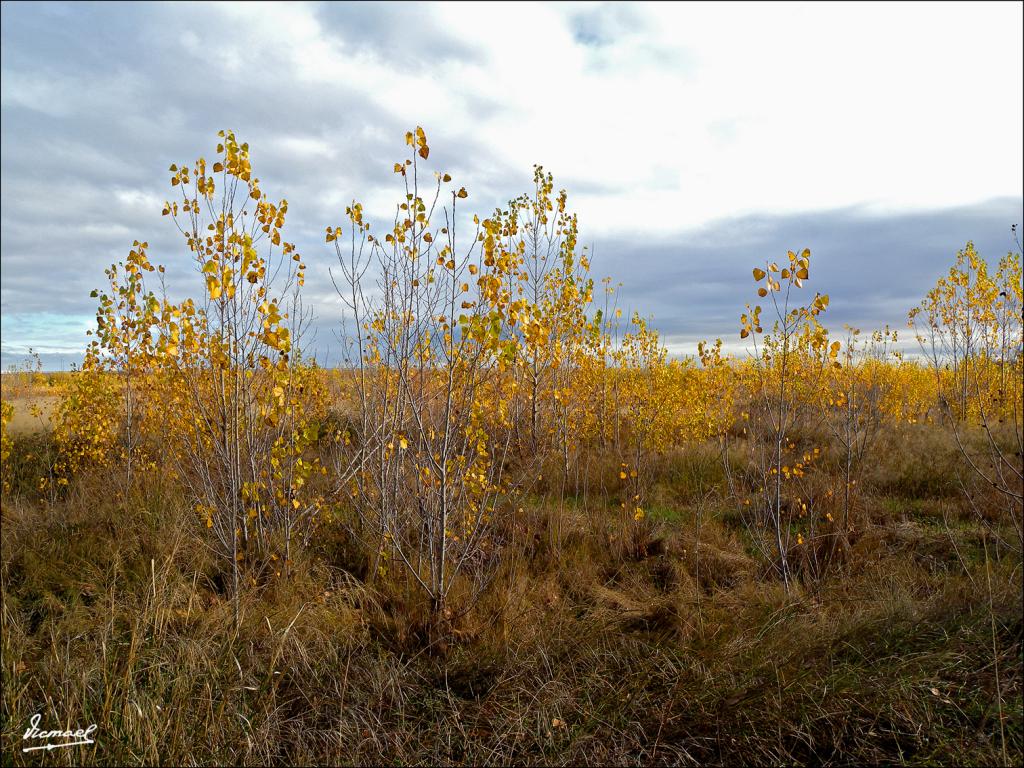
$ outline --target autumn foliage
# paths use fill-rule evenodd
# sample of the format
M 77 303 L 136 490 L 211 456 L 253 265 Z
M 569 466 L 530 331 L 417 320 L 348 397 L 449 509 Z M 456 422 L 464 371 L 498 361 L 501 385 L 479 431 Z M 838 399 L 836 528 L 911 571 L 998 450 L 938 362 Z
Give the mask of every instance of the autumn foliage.
M 172 197 L 161 210 L 181 235 L 183 261 L 195 270 L 191 298 L 172 302 L 164 268 L 150 263 L 147 242 L 135 241 L 124 261 L 110 266 L 98 300 L 94 338 L 53 419 L 54 452 L 38 488 L 54 498 L 84 473 L 115 467 L 119 497 L 128 505 L 156 474 L 188 496 L 197 538 L 220 556 L 233 595 L 272 579 L 287 579 L 296 547 L 309 547 L 320 536 L 341 536 L 362 554 L 367 582 L 424 603 L 432 628 L 449 627 L 487 591 L 514 536 L 531 535 L 521 509 L 537 497 L 557 511 L 543 534 L 557 557 L 566 535 L 565 509 L 573 499 L 598 497 L 608 510 L 608 541 L 627 557 L 642 557 L 650 543 L 652 473 L 661 458 L 682 447 L 711 441 L 721 457 L 720 493 L 742 518 L 751 545 L 783 585 L 827 571 L 861 525 L 859 485 L 879 437 L 898 424 L 929 422 L 949 428 L 961 447 L 965 468 L 999 493 L 1003 513 L 1021 535 L 1021 253 L 1012 251 L 991 268 L 970 243 L 909 318 L 924 355 L 908 359 L 888 327 L 865 336 L 856 328 L 834 336 L 825 325 L 829 295 L 811 291 L 812 257 L 809 248 L 768 258 L 753 268 L 755 300 L 740 314 L 738 332 L 748 354 L 731 358 L 720 341 L 699 344 L 695 357 L 671 357 L 650 320 L 637 311 L 625 318 L 612 279 L 595 280 L 568 194 L 538 165 L 531 190 L 485 216 L 468 214 L 469 192 L 444 171 L 432 171 L 426 134 L 420 127 L 406 134 L 407 156 L 393 165 L 396 215 L 378 226 L 353 199 L 341 223 L 325 227 L 342 322 L 340 368 L 323 371 L 303 347 L 311 316 L 304 298 L 307 264 L 285 235 L 288 201 L 269 197 L 252 168 L 249 146 L 221 132 L 213 160 L 170 165 Z M 3 403 L 3 461 L 9 462 L 11 405 Z M 814 569 L 795 567 L 813 550 Z M 837 468 L 822 485 L 823 465 Z
M 256 153 L 229 130 L 218 134 L 212 159 L 172 164 L 162 220 L 179 245 L 158 265 L 142 235 L 97 280 L 95 321 L 80 369 L 47 375 L 38 363 L 4 376 L 0 434 L 4 526 L 2 634 L 5 724 L 46 707 L 70 722 L 95 718 L 108 741 L 83 757 L 86 762 L 259 763 L 575 763 L 1005 762 L 1020 745 L 1020 580 L 1024 535 L 1024 335 L 1020 246 L 993 263 L 968 243 L 908 317 L 909 331 L 829 326 L 831 302 L 811 248 L 750 256 L 749 271 L 723 276 L 750 291 L 731 335 L 674 355 L 643 308 L 626 307 L 619 283 L 596 273 L 571 196 L 539 165 L 525 192 L 490 212 L 477 210 L 463 179 L 433 165 L 427 134 L 415 127 L 398 162 L 381 165 L 393 188 L 393 214 L 376 221 L 369 204 L 350 197 L 312 253 L 298 253 L 286 201 L 259 181 Z M 316 343 L 338 364 L 323 368 L 313 356 L 311 289 L 341 321 Z

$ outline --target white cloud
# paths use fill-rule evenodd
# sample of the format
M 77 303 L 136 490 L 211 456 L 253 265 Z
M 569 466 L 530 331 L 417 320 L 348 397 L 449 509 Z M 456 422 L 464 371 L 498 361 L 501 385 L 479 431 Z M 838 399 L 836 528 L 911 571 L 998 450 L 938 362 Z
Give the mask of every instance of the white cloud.
M 344 85 L 399 121 L 424 124 L 432 136 L 457 146 L 466 137 L 485 144 L 507 169 L 518 169 L 526 178 L 534 162 L 544 163 L 559 177 L 603 190 L 575 198 L 594 233 L 613 233 L 631 229 L 670 231 L 733 214 L 758 211 L 783 213 L 859 204 L 901 210 L 971 203 L 994 196 L 1020 193 L 1021 183 L 1021 6 L 1014 4 L 827 4 L 655 4 L 639 7 L 520 4 L 443 3 L 430 8 L 438 27 L 481 56 L 468 62 L 438 54 L 421 66 L 406 67 L 393 49 L 359 47 L 360 29 L 330 29 L 320 22 L 317 5 L 219 5 L 235 34 L 233 43 L 213 45 L 219 56 L 248 58 L 240 66 L 286 67 L 285 78 L 330 89 Z M 323 139 L 289 138 L 297 152 L 326 150 Z M 396 45 L 420 45 L 418 25 L 408 25 Z M 210 50 L 210 44 L 190 39 L 187 48 Z M 475 110 L 482 103 L 494 103 L 494 110 Z M 390 22 L 401 25 L 402 10 Z
M 785 234 L 808 231 L 840 210 L 855 210 L 934 227 L 936 219 L 913 215 L 1004 198 L 998 216 L 1019 205 L 1022 185 L 1022 5 L 974 4 L 523 4 L 219 4 L 115 6 L 3 4 L 2 83 L 3 313 L 89 314 L 88 290 L 102 279 L 102 269 L 139 239 L 149 240 L 173 278 L 189 267 L 160 208 L 168 194 L 166 166 L 211 152 L 219 128 L 231 128 L 253 147 L 254 164 L 269 194 L 290 200 L 289 231 L 317 274 L 324 225 L 342 223 L 345 204 L 358 197 L 378 223 L 391 217 L 397 188 L 390 164 L 404 155 L 402 132 L 420 123 L 429 132 L 432 165 L 449 171 L 471 192 L 467 208 L 482 213 L 529 188 L 534 163 L 543 163 L 568 190 L 586 242 L 598 245 L 599 263 L 629 269 L 614 278 L 640 287 L 630 298 L 663 314 L 674 311 L 661 274 L 686 258 L 687 247 L 718 248 L 706 239 L 729 237 L 736 249 L 765 243 L 761 233 L 731 229 L 730 221 L 786 220 Z M 681 309 L 671 319 L 677 329 L 692 321 Z M 660 262 L 643 254 L 655 242 Z M 891 247 L 908 248 L 909 234 Z M 707 278 L 728 284 L 730 274 Z

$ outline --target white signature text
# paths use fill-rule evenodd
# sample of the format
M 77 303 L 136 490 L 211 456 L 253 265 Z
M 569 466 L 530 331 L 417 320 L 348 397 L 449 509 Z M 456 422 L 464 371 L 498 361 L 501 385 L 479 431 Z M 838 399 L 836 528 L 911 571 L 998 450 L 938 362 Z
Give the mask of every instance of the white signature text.
M 95 743 L 92 737 L 98 726 L 93 724 L 84 729 L 80 728 L 73 730 L 55 730 L 45 731 L 38 728 L 42 715 L 37 713 L 30 718 L 30 725 L 23 735 L 23 740 L 32 740 L 47 741 L 52 743 L 39 744 L 22 748 L 24 753 L 37 750 L 49 750 L 80 745 L 87 745 Z

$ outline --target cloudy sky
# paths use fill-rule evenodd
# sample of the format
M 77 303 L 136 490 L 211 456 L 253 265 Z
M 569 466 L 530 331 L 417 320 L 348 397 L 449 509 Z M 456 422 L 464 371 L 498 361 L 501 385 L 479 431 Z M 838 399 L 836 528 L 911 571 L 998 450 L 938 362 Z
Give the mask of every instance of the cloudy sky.
M 1012 248 L 1010 226 L 1022 221 L 1022 4 L 1016 3 L 607 5 L 586 3 L 531 5 L 2 3 L 2 211 L 0 215 L 0 355 L 4 368 L 21 360 L 31 345 L 50 369 L 78 361 L 95 308 L 88 292 L 102 283 L 104 267 L 127 254 L 134 239 L 148 240 L 176 290 L 193 293 L 200 285 L 171 223 L 159 214 L 168 193 L 167 165 L 213 154 L 218 129 L 230 128 L 251 145 L 254 168 L 272 197 L 289 199 L 288 233 L 310 264 L 309 293 L 318 317 L 316 354 L 327 363 L 338 362 L 331 329 L 340 311 L 326 272 L 334 255 L 323 242 L 324 226 L 342 223 L 345 203 L 357 197 L 383 222 L 399 192 L 390 165 L 404 156 L 403 132 L 418 124 L 426 128 L 436 168 L 450 171 L 481 215 L 530 187 L 534 162 L 550 169 L 580 215 L 582 239 L 595 250 L 594 272 L 622 282 L 621 304 L 649 314 L 675 354 L 693 353 L 696 339 L 720 336 L 738 345 L 738 313 L 752 296 L 751 265 L 795 249 L 811 247 L 816 263 L 810 287 L 832 295 L 828 325 L 897 326 L 969 238 L 993 258 Z

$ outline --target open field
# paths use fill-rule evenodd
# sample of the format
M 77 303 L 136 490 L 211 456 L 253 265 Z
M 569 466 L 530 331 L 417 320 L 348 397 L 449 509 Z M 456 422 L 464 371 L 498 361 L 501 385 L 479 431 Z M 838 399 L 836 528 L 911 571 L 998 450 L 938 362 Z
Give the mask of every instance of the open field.
M 19 753 L 25 722 L 38 711 L 52 724 L 97 723 L 97 745 L 46 756 L 49 764 L 204 763 L 684 763 L 866 762 L 992 764 L 1018 760 L 1022 747 L 1022 625 L 1020 555 L 1009 546 L 1014 532 L 980 521 L 947 478 L 956 473 L 956 448 L 936 426 L 907 427 L 892 436 L 865 482 L 872 487 L 846 552 L 821 579 L 804 574 L 789 595 L 753 553 L 742 522 L 730 500 L 703 490 L 723 477 L 714 444 L 669 452 L 655 470 L 650 518 L 641 553 L 626 557 L 614 540 L 620 529 L 614 507 L 569 496 L 559 517 L 550 493 L 531 498 L 512 532 L 501 570 L 483 599 L 439 641 L 423 636 L 416 603 L 397 584 L 367 583 L 366 567 L 341 532 L 328 530 L 297 557 L 290 580 L 268 579 L 245 592 L 237 627 L 216 559 L 192 543 L 205 530 L 180 494 L 154 476 L 121 502 L 102 471 L 85 474 L 57 502 L 36 501 L 28 491 L 3 504 L 3 751 L 14 764 L 35 760 Z M 28 473 L 49 437 L 36 433 L 17 442 L 11 466 Z M 563 536 L 556 553 L 547 534 L 558 524 Z M 32 477 L 13 477 L 15 487 L 30 488 Z
M 597 2 L 44 2 L 0 2 L 0 768 L 28 766 L 766 766 L 1024 767 L 1024 2 L 841 3 Z
M 8 400 L 14 410 L 14 415 L 7 427 L 12 436 L 31 434 L 51 427 L 53 417 L 60 401 L 60 397 L 45 395 L 33 397 L 18 397 Z
M 393 168 L 402 193 L 393 225 L 372 231 L 358 202 L 323 237 L 339 264 L 332 277 L 349 324 L 339 342 L 345 365 L 325 370 L 304 353 L 306 261 L 283 236 L 288 202 L 272 202 L 252 172 L 248 145 L 221 131 L 213 164 L 171 165 L 175 201 L 165 204 L 195 265 L 195 296 L 173 303 L 141 240 L 95 292 L 97 327 L 80 370 L 56 378 L 30 368 L 3 378 L 0 728 L 5 764 L 766 764 L 1020 765 L 1024 748 L 1024 575 L 1024 343 L 1020 251 L 987 262 L 969 242 L 907 318 L 923 356 L 905 360 L 895 331 L 828 330 L 829 295 L 812 289 L 811 250 L 785 251 L 743 273 L 752 301 L 736 313 L 747 353 L 730 357 L 720 341 L 699 344 L 696 358 L 672 359 L 654 327 L 638 313 L 624 318 L 612 279 L 594 282 L 567 195 L 537 166 L 532 190 L 481 221 L 467 244 L 455 237 L 454 206 L 469 195 L 445 173 L 426 174 L 427 137 L 420 127 L 406 133 L 407 157 Z M 52 751 L 32 727 L 45 731 L 90 729 L 91 738 Z
M 0 373 L 0 399 L 10 404 L 14 411 L 5 428 L 13 435 L 31 433 L 51 429 L 57 408 L 66 392 L 71 373 L 45 373 L 39 368 L 33 369 L 31 362 L 26 361 L 21 370 Z

